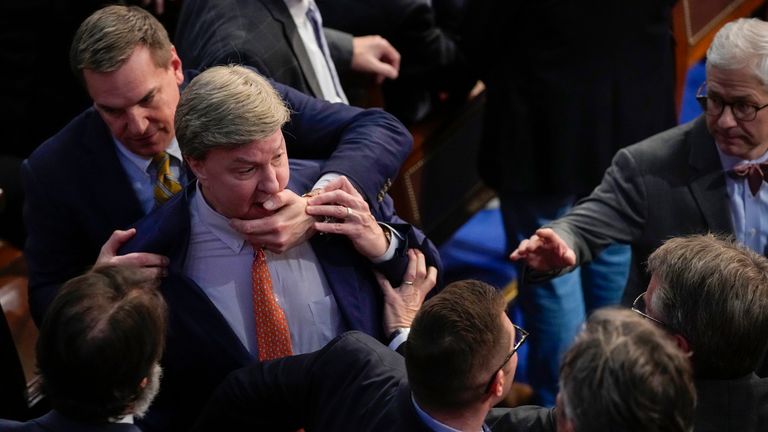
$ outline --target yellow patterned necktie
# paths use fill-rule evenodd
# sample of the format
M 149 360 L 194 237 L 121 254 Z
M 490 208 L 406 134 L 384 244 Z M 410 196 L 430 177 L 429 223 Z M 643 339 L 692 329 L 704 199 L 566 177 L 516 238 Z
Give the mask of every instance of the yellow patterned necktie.
M 152 163 L 156 170 L 156 179 L 153 188 L 153 192 L 155 200 L 156 206 L 160 206 L 164 203 L 171 197 L 182 189 L 181 185 L 173 175 L 170 169 L 170 158 L 168 152 L 161 152 L 153 157 Z
M 291 339 L 288 324 L 283 310 L 277 302 L 273 290 L 271 278 L 264 251 L 258 248 L 255 253 L 252 268 L 252 276 L 253 280 L 252 293 L 256 330 L 257 341 L 260 361 L 269 360 L 292 355 Z

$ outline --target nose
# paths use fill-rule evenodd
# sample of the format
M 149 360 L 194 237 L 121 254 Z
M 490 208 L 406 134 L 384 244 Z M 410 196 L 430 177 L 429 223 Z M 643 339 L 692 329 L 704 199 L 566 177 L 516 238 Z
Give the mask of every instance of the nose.
M 274 194 L 280 191 L 279 182 L 277 178 L 276 171 L 270 164 L 266 169 L 262 170 L 262 174 L 259 180 L 257 188 L 259 191 L 268 194 Z
M 128 132 L 132 135 L 142 135 L 146 130 L 149 124 L 149 121 L 146 116 L 144 110 L 139 107 L 133 107 L 126 111 L 126 125 Z
M 732 107 L 729 105 L 725 105 L 722 112 L 718 118 L 717 123 L 719 127 L 724 128 L 731 128 L 736 126 L 737 124 L 736 120 L 733 114 Z

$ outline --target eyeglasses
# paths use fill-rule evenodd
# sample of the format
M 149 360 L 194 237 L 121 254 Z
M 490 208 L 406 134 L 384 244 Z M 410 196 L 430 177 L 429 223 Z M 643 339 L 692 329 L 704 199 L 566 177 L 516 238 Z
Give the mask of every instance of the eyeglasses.
M 758 106 L 748 103 L 739 101 L 728 103 L 718 97 L 706 95 L 706 83 L 703 83 L 699 88 L 696 95 L 696 99 L 699 103 L 705 113 L 710 116 L 717 117 L 722 114 L 726 106 L 730 106 L 733 117 L 737 120 L 744 122 L 752 121 L 756 118 L 757 112 L 768 106 L 768 104 Z
M 663 322 L 647 314 L 647 306 L 645 300 L 645 296 L 646 292 L 643 292 L 636 298 L 632 305 L 631 310 L 636 313 L 645 318 L 654 322 L 663 328 L 668 330 L 668 326 Z
M 522 345 L 529 335 L 527 331 L 518 326 L 513 324 L 515 331 L 515 341 L 512 349 L 505 357 L 499 368 L 497 368 L 491 376 L 487 384 L 485 390 L 485 394 L 489 391 L 497 374 L 506 364 L 518 350 Z

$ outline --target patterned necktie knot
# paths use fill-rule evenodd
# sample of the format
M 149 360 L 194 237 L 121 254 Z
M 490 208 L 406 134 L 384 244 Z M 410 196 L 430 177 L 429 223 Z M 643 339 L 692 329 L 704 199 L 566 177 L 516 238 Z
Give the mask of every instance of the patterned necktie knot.
M 170 155 L 166 152 L 161 152 L 154 156 L 152 160 L 152 165 L 155 169 L 156 175 L 155 181 L 153 187 L 153 193 L 155 200 L 156 206 L 161 205 L 182 189 L 181 185 L 171 172 L 170 167 Z
M 742 163 L 727 172 L 732 178 L 737 179 L 742 178 L 746 179 L 753 196 L 756 196 L 764 180 L 768 180 L 768 163 L 756 164 L 758 163 Z

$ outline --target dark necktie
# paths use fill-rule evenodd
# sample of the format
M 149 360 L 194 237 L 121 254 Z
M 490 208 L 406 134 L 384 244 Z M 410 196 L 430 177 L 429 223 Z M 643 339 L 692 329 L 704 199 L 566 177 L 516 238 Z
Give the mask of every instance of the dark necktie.
M 753 196 L 757 195 L 764 180 L 768 180 L 768 163 L 757 164 L 755 163 L 743 163 L 736 166 L 731 170 L 728 171 L 728 174 L 735 179 L 743 178 L 747 180 L 750 190 Z

